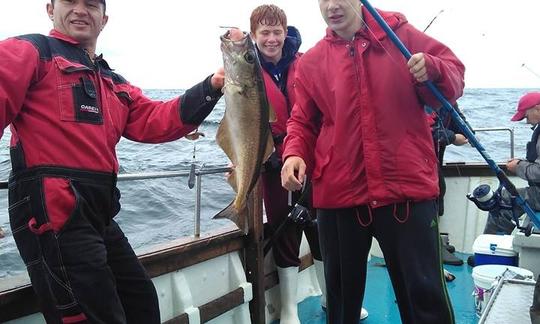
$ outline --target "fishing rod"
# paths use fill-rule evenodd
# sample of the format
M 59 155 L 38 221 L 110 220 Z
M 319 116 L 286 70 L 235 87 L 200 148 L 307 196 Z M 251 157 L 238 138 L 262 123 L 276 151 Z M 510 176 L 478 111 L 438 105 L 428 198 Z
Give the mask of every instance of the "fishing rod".
M 522 67 L 526 69 L 531 73 L 536 76 L 536 77 L 540 79 L 540 74 L 537 73 L 526 65 L 524 62 L 521 66 Z
M 487 163 L 490 168 L 494 171 L 501 184 L 510 194 L 530 218 L 536 228 L 540 229 L 540 213 L 537 214 L 521 196 L 518 192 L 517 189 L 504 172 L 489 155 L 471 130 L 448 101 L 437 88 L 432 81 L 428 80 L 423 83 L 438 100 L 442 105 L 451 115 L 453 119 L 463 132 L 470 142 L 478 151 Z M 371 4 L 368 0 L 359 0 L 380 26 L 392 42 L 400 51 L 408 61 L 412 56 L 410 52 L 384 20 Z M 529 226 L 525 231 L 525 235 L 530 235 L 533 227 Z M 513 220 L 517 221 L 516 216 Z M 519 227 L 519 223 L 515 224 Z
M 287 227 L 293 225 L 303 228 L 310 226 L 316 226 L 315 222 L 311 217 L 309 208 L 311 196 L 311 181 L 306 186 L 307 180 L 304 183 L 304 187 L 300 196 L 285 219 L 280 224 L 263 248 L 263 255 L 265 256 L 284 232 Z M 289 191 L 289 200 L 292 204 L 292 192 Z
M 439 13 L 435 15 L 423 31 L 425 33 L 433 23 L 438 17 L 438 16 L 444 12 L 444 9 L 441 9 Z

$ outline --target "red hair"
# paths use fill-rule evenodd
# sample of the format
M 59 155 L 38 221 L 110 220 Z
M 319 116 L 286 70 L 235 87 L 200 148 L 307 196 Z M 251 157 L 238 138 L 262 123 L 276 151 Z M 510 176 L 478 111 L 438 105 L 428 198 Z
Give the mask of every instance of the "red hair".
M 254 9 L 251 15 L 250 20 L 250 28 L 252 33 L 254 34 L 259 24 L 271 26 L 275 26 L 279 25 L 283 26 L 284 30 L 287 31 L 287 18 L 285 13 L 282 9 L 275 5 L 262 5 Z

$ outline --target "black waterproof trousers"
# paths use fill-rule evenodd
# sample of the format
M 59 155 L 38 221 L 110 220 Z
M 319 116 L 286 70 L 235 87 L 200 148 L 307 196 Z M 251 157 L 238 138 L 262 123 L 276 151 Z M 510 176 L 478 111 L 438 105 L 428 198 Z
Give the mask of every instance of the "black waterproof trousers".
M 159 305 L 155 288 L 118 225 L 112 218 L 119 210 L 119 196 L 116 186 L 116 175 L 57 168 L 33 168 L 11 175 L 9 184 L 10 222 L 15 241 L 26 267 L 46 321 L 50 324 L 65 323 L 101 323 L 105 324 L 128 323 L 140 323 L 149 324 L 160 323 Z M 76 206 L 69 218 L 60 231 L 56 232 L 51 229 L 48 215 L 43 201 L 46 194 L 43 189 L 43 178 L 68 178 L 76 200 Z
M 398 304 L 402 322 L 406 324 L 454 324 L 454 316 L 446 288 L 441 261 L 437 209 L 435 201 L 429 201 L 400 203 L 374 209 L 363 206 L 346 209 L 318 209 L 318 223 L 321 248 L 324 265 L 327 291 L 327 322 L 331 324 L 347 324 L 358 323 L 364 295 L 367 269 L 367 259 L 373 236 L 377 239 L 383 252 Z M 379 298 L 375 295 L 366 298 Z

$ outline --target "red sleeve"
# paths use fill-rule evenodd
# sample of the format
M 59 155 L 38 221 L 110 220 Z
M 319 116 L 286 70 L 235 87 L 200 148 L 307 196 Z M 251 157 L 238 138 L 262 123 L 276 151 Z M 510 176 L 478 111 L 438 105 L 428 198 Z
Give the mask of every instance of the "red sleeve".
M 440 42 L 415 29 L 412 25 L 408 24 L 402 26 L 406 35 L 407 45 L 412 54 L 423 52 L 425 56 L 427 70 L 429 78 L 438 88 L 449 102 L 453 105 L 463 95 L 465 66 L 463 64 L 450 49 Z M 417 93 L 426 105 L 437 109 L 441 106 L 439 102 L 425 85 L 419 83 L 417 87 Z
M 145 96 L 140 88 L 133 86 L 128 83 L 123 85 L 132 100 L 129 106 L 129 114 L 126 126 L 124 130 L 123 136 L 133 141 L 148 143 L 161 143 L 176 140 L 184 136 L 195 129 L 197 125 L 187 125 L 182 122 L 180 116 L 180 97 L 165 102 L 152 100 Z
M 283 161 L 292 156 L 298 156 L 302 158 L 306 164 L 308 171 L 313 170 L 314 158 L 314 149 L 320 128 L 320 121 L 321 115 L 319 110 L 306 88 L 305 82 L 306 78 L 302 73 L 301 63 L 299 62 L 294 83 L 296 101 L 291 112 L 291 116 L 287 122 L 287 135 L 284 141 Z
M 46 71 L 39 68 L 45 66 L 45 63 L 40 63 L 39 52 L 30 42 L 13 38 L 11 38 L 0 42 L 0 138 L 3 133 L 4 128 L 12 122 L 21 110 L 27 94 L 28 90 L 34 82 L 38 81 Z

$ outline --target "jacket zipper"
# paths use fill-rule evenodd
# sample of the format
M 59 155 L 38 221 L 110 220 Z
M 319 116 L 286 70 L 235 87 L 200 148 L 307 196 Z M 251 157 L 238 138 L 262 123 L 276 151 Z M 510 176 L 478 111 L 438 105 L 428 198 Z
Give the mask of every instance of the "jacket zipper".
M 355 72 L 356 81 L 359 82 L 360 80 L 359 74 L 357 61 L 356 58 L 356 53 L 355 46 L 356 36 L 346 45 L 347 49 L 348 47 L 349 55 L 353 61 L 353 64 Z
M 84 50 L 84 51 L 87 57 L 92 65 L 92 69 L 91 70 L 93 73 L 96 80 L 96 100 L 98 104 L 99 104 L 101 108 L 102 118 L 104 126 L 106 126 L 105 119 L 107 117 L 111 118 L 110 117 L 105 115 L 104 103 L 101 99 L 101 94 L 102 84 L 101 77 L 99 69 L 99 65 L 95 63 L 95 62 L 90 56 L 89 52 L 85 49 Z

